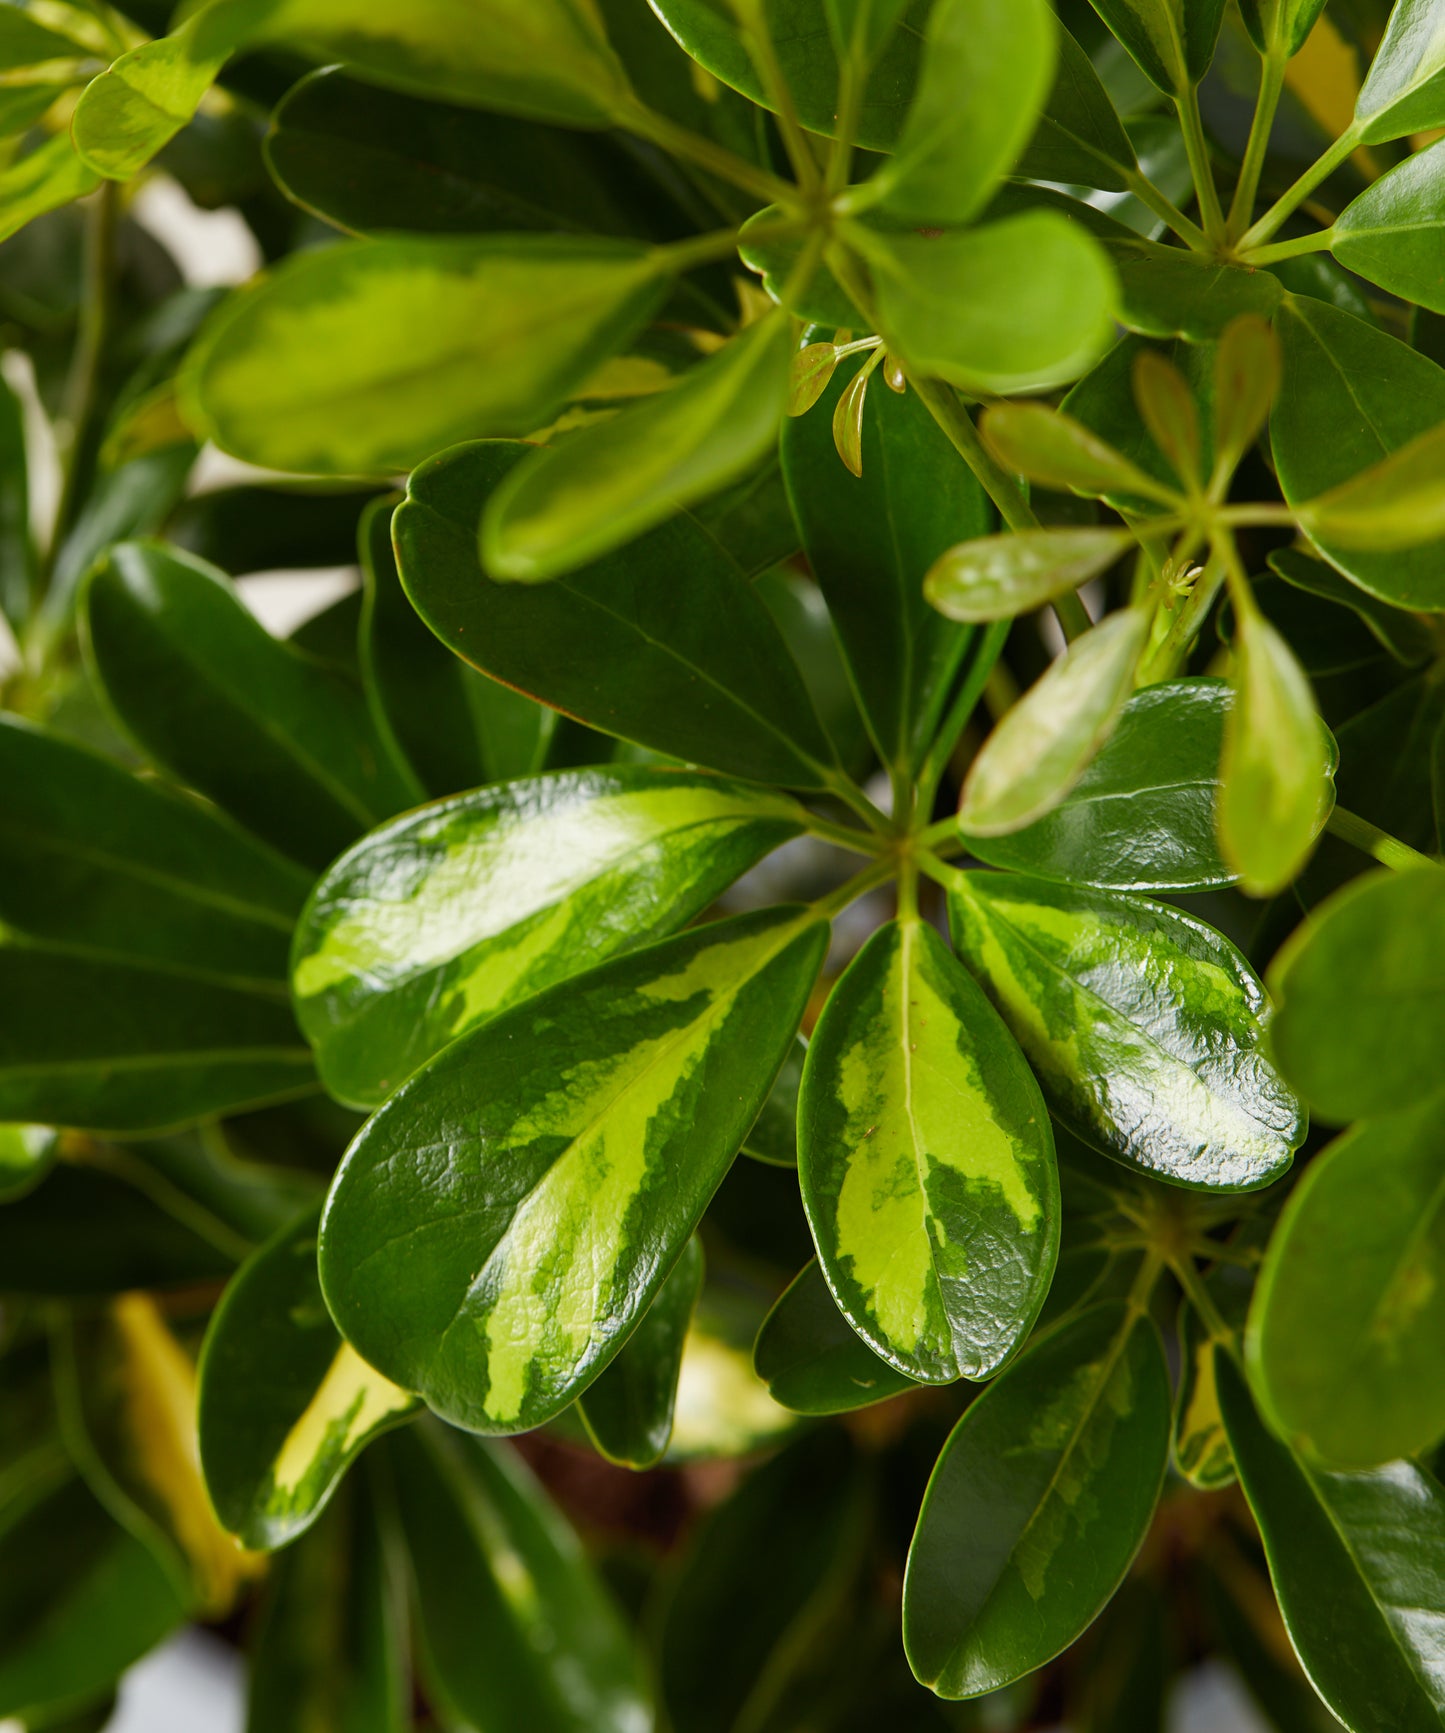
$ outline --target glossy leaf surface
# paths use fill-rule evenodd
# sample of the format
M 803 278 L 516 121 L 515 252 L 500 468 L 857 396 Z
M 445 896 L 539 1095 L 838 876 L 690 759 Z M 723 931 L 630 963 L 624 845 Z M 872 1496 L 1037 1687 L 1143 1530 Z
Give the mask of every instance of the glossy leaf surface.
M 114 547 L 86 586 L 87 649 L 110 703 L 128 731 L 155 762 L 208 796 L 243 825 L 294 859 L 319 868 L 362 831 L 408 802 L 409 792 L 373 729 L 359 693 L 325 667 L 268 636 L 221 572 L 156 544 L 124 543 Z
M 1266 1002 L 1263 987 L 1240 953 L 1219 933 L 1179 911 L 1122 895 L 1054 886 L 1028 877 L 973 872 L 961 875 L 948 901 L 954 942 L 1028 1055 L 1054 1115 L 1086 1142 L 1169 1183 L 1208 1189 L 1247 1190 L 1267 1184 L 1285 1171 L 1306 1130 L 1301 1106 L 1259 1050 Z
M 1384 36 L 1358 98 L 1355 115 L 1365 141 L 1374 144 L 1430 129 L 1445 123 L 1445 44 L 1437 0 L 1399 0 L 1391 12 Z
M 1096 10 L 1146 74 L 1167 95 L 1180 94 L 1203 78 L 1211 64 L 1224 13 L 1224 0 L 1092 0 Z
M 1320 300 L 1292 296 L 1282 307 L 1276 324 L 1284 357 L 1283 389 L 1271 420 L 1271 440 L 1281 485 L 1288 502 L 1301 505 L 1350 479 L 1445 421 L 1445 369 L 1369 324 Z M 1393 553 L 1336 546 L 1323 534 L 1317 543 L 1327 559 L 1361 587 L 1398 606 L 1429 611 L 1445 610 L 1441 542 Z
M 797 670 L 764 607 L 714 540 L 687 516 L 679 516 L 617 555 L 548 585 L 526 587 L 490 581 L 480 569 L 475 528 L 494 490 L 526 448 L 481 442 L 445 454 L 414 474 L 393 528 L 403 582 L 415 607 L 443 643 L 487 674 L 591 725 L 660 751 L 739 775 L 801 788 L 827 785 L 833 756 Z
M 354 1143 L 333 1188 L 322 1227 L 321 1272 L 327 1302 L 343 1331 L 365 1357 L 444 1415 L 481 1432 L 521 1431 L 555 1415 L 610 1362 L 654 1297 L 746 1135 L 787 1052 L 822 959 L 827 928 L 789 908 L 711 925 L 625 957 L 526 1002 L 446 1048 L 395 1094 Z
M 1299 53 L 1325 5 L 1325 0 L 1241 0 L 1241 12 L 1254 43 L 1263 51 L 1274 45 L 1282 45 L 1289 54 Z
M 623 765 L 515 781 L 422 808 L 363 839 L 319 881 L 296 932 L 293 981 L 299 1016 L 328 1086 L 340 1099 L 375 1107 L 428 1058 L 481 1021 L 624 950 L 685 925 L 756 861 L 805 827 L 806 814 L 785 797 L 699 773 Z
M 1445 1433 L 1445 1404 L 1433 1370 L 1445 1321 L 1445 1191 L 1439 1162 L 1439 1100 L 1354 1127 L 1313 1162 L 1290 1201 L 1271 1242 L 1252 1311 L 1249 1344 L 1252 1379 L 1273 1429 L 1307 1454 L 1335 1466 L 1366 1468 L 1419 1454 Z
M 317 1214 L 311 1210 L 249 1257 L 228 1286 L 208 1331 L 200 1372 L 199 1421 L 201 1459 L 210 1496 L 221 1521 L 249 1547 L 270 1550 L 294 1540 L 316 1521 L 349 1465 L 374 1437 L 407 1419 L 419 1405 L 367 1365 L 338 1335 L 322 1297 L 316 1266 Z
M 1200 679 L 1159 683 L 1140 690 L 1126 703 L 1113 732 L 1066 799 L 1042 820 L 1005 836 L 969 838 L 969 852 L 990 864 L 1061 882 L 1146 893 L 1205 891 L 1233 883 L 1233 873 L 1220 857 L 1214 827 L 1220 757 L 1231 692 L 1224 682 Z
M 780 311 L 755 323 L 665 391 L 519 464 L 489 502 L 482 524 L 482 559 L 490 575 L 525 582 L 551 578 L 611 553 L 744 474 L 772 449 L 783 415 L 792 346 L 790 322 Z M 522 433 L 526 427 L 497 425 L 477 432 Z
M 1398 874 L 1380 871 L 1362 877 L 1338 893 L 1282 948 L 1271 967 L 1271 983 L 1281 1005 L 1271 1026 L 1271 1046 L 1285 1074 L 1325 1119 L 1338 1123 L 1383 1114 L 1427 1101 L 1441 1089 L 1438 1033 L 1445 1014 L 1445 871 L 1433 866 Z
M 1170 1391 L 1162 1344 L 1150 1320 L 1112 1303 L 1091 1309 L 1043 1338 L 974 1402 L 952 1433 L 932 1475 L 910 1551 L 904 1590 L 904 1642 L 914 1673 L 945 1699 L 979 1697 L 1027 1674 L 1066 1648 L 1100 1613 L 1133 1560 L 1154 1510 L 1168 1454 Z
M 581 237 L 520 235 L 469 239 L 408 237 L 358 241 L 302 253 L 234 299 L 209 326 L 189 360 L 182 386 L 189 419 L 234 456 L 281 470 L 343 474 L 403 470 L 466 438 L 522 436 L 544 426 L 591 371 L 644 326 L 657 304 L 664 279 L 653 254 L 636 244 Z M 400 353 L 395 345 L 398 331 L 409 334 Z
M 1370 186 L 1341 213 L 1332 230 L 1331 250 L 1342 265 L 1406 300 L 1445 313 L 1445 277 L 1440 270 L 1436 240 L 1445 217 L 1445 153 L 1437 147 L 1415 153 Z
M 1068 795 L 1107 739 L 1132 690 L 1136 668 L 1149 634 L 1149 616 L 1137 608 L 1114 613 L 1077 639 L 997 725 L 967 774 L 959 808 L 959 826 L 966 835 L 1008 835 L 1043 817 Z
M 56 1139 L 54 1133 L 42 1126 L 19 1124 L 0 1124 L 0 1202 L 9 1202 L 30 1190 L 44 1178 L 54 1161 L 56 1152 Z
M 817 1260 L 810 1262 L 784 1292 L 765 1319 L 755 1344 L 754 1367 L 776 1401 L 797 1413 L 820 1416 L 851 1412 L 914 1388 L 916 1382 L 876 1355 L 840 1312 Z
M 1229 1439 L 1241 1482 L 1263 1537 L 1274 1588 L 1289 1636 L 1315 1689 L 1342 1722 L 1357 1733 L 1398 1733 L 1399 1728 L 1433 1727 L 1445 1716 L 1445 1686 L 1440 1677 L 1434 1583 L 1445 1568 L 1445 1493 L 1427 1472 L 1404 1460 L 1364 1473 L 1342 1474 L 1308 1467 L 1261 1424 L 1238 1366 L 1225 1350 L 1216 1351 L 1216 1373 Z
M 1021 1052 L 992 1007 L 931 926 L 905 918 L 876 932 L 832 992 L 810 1042 L 799 1107 L 799 1179 L 822 1270 L 841 1311 L 870 1347 L 906 1376 L 931 1384 L 992 1375 L 1025 1338 L 1047 1290 L 1057 1249 L 1058 1197 L 1048 1113 Z
M 578 1399 L 578 1411 L 591 1439 L 606 1460 L 638 1470 L 650 1468 L 663 1458 L 670 1440 L 684 1344 L 701 1287 L 704 1269 L 701 1241 L 691 1238 L 645 1315 L 616 1358 Z
M 950 678 L 969 636 L 939 618 L 923 599 L 922 580 L 934 561 L 950 546 L 987 530 L 991 512 L 981 488 L 960 470 L 953 449 L 915 392 L 897 396 L 878 380 L 866 399 L 862 425 L 862 476 L 851 476 L 839 462 L 827 425 L 844 386 L 842 381 L 825 393 L 816 410 L 785 425 L 781 448 L 789 493 L 811 568 L 821 588 L 884 762 L 908 768 L 925 750 Z
M 508 1448 L 428 1426 L 391 1442 L 399 1511 L 414 1574 L 422 1666 L 433 1696 L 456 1724 L 481 1728 L 525 1728 L 536 1733 L 642 1733 L 652 1722 L 642 1672 L 621 1619 L 582 1551 L 576 1536 L 516 1455 Z

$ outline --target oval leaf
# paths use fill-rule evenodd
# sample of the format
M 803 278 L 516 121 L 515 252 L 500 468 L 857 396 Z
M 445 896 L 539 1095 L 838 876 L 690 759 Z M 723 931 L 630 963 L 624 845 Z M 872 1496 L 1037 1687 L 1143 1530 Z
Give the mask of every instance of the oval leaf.
M 1061 412 L 1038 404 L 999 405 L 986 412 L 979 427 L 987 445 L 1006 468 L 1050 488 L 1069 489 L 1098 498 L 1121 492 L 1171 502 L 1175 496 L 1157 483 L 1084 425 Z
M 1364 143 L 1384 142 L 1445 125 L 1445 33 L 1441 29 L 1439 0 L 1400 0 L 1391 10 L 1385 34 L 1358 99 L 1354 116 Z
M 1108 892 L 1067 889 L 1019 875 L 958 874 L 948 904 L 955 945 L 1028 1054 L 1053 1114 L 1084 1141 L 1167 1182 L 1216 1191 L 1251 1190 L 1270 1183 L 1284 1173 L 1305 1132 L 1303 1109 L 1260 1051 L 1266 1003 L 1263 987 L 1237 949 L 1208 926 L 1171 908 Z
M 949 1437 L 931 1478 L 908 1557 L 904 1589 L 904 1643 L 915 1675 L 944 1698 L 971 1698 L 1001 1688 L 1045 1664 L 1074 1641 L 1108 1603 L 1139 1547 L 1154 1511 L 1169 1451 L 1170 1381 L 1159 1334 L 1150 1319 L 1122 1305 L 1097 1306 L 1051 1332 L 975 1400 Z
M 986 536 L 955 545 L 940 556 L 928 572 L 923 592 L 933 607 L 952 620 L 978 622 L 1010 619 L 1073 590 L 1101 574 L 1137 545 L 1130 531 L 1097 528 L 1051 528 Z
M 799 1107 L 799 1179 L 821 1266 L 839 1308 L 872 1349 L 909 1378 L 930 1383 L 989 1377 L 1017 1349 L 1038 1313 L 1052 1275 L 1058 1240 L 1057 1178 L 1047 1111 L 1023 1056 L 987 1000 L 932 928 L 915 919 L 893 922 L 871 938 L 832 991 L 810 1043 Z
M 1226 0 L 1092 0 L 1096 10 L 1143 71 L 1167 96 L 1183 95 L 1191 85 L 1200 83 L 1212 62 L 1223 19 Z
M 395 1094 L 355 1141 L 334 1184 L 322 1228 L 321 1273 L 327 1301 L 342 1330 L 366 1359 L 452 1420 L 480 1432 L 524 1431 L 559 1413 L 613 1358 L 653 1299 L 740 1146 L 791 1044 L 826 948 L 827 926 L 787 908 L 711 925 L 628 956 L 527 1002 L 448 1047 Z
M 781 1296 L 764 1321 L 755 1344 L 754 1367 L 775 1401 L 795 1412 L 817 1417 L 855 1411 L 916 1387 L 915 1382 L 874 1353 L 841 1314 L 817 1261 L 811 1261 Z

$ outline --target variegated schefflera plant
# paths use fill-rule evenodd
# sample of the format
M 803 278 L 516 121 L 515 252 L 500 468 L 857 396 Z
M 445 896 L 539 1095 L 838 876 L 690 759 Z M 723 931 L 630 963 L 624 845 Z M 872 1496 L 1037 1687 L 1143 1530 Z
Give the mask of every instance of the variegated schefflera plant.
M 1445 1609 L 1442 1095 L 1445 514 L 1445 4 L 1431 0 L 705 0 L 213 0 L 178 13 L 24 0 L 0 8 L 0 303 L 35 390 L 0 392 L 0 607 L 18 642 L 0 743 L 0 1714 L 37 1733 L 104 1727 L 120 1673 L 186 1618 L 223 1619 L 253 1594 L 252 1732 L 632 1733 L 1163 1725 L 1171 1662 L 1223 1651 L 1274 1725 L 1396 1733 L 1445 1722 L 1437 1629 Z M 671 1471 L 699 1458 L 762 1459 L 660 1567 L 611 1549 L 607 1584 L 523 1455 L 575 1503 L 578 1452 L 716 1498 Z M 181 289 L 128 192 L 165 169 L 248 220 L 274 265 L 231 297 Z M 359 557 L 362 588 L 280 643 L 249 612 L 235 577 Z M 60 501 L 36 550 L 23 480 L 47 411 L 64 434 Z M 186 497 L 201 441 L 272 473 Z M 48 298 L 78 309 L 64 395 Z

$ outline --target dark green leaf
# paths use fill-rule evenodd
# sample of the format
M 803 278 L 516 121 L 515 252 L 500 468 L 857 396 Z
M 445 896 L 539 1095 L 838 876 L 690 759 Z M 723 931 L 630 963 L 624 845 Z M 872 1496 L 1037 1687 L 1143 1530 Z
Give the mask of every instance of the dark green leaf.
M 862 426 L 863 471 L 861 479 L 847 474 L 834 451 L 827 420 L 842 391 L 839 385 L 827 393 L 815 413 L 785 425 L 782 443 L 784 473 L 810 565 L 822 590 L 883 761 L 906 772 L 928 747 L 954 671 L 971 636 L 940 619 L 926 604 L 921 584 L 932 563 L 954 543 L 981 534 L 989 527 L 991 512 L 981 488 L 960 466 L 955 451 L 913 390 L 900 397 L 879 381 L 868 396 Z
M 479 436 L 524 436 L 547 424 L 588 375 L 646 324 L 666 289 L 663 257 L 633 242 L 552 234 L 463 238 L 391 238 L 357 241 L 297 254 L 236 297 L 206 329 L 181 378 L 187 417 L 226 450 L 252 462 L 283 470 L 327 473 L 382 472 L 410 468 L 457 441 Z
M 1354 116 L 1364 143 L 1379 143 L 1445 125 L 1445 35 L 1441 32 L 1438 0 L 1399 0 L 1391 12 L 1385 34 L 1357 102 Z
M 799 1178 L 822 1269 L 841 1311 L 872 1349 L 911 1379 L 931 1383 L 989 1377 L 1014 1353 L 1034 1321 L 1053 1273 L 1058 1233 L 1057 1178 L 1047 1111 L 1023 1056 L 988 1001 L 931 927 L 915 919 L 891 923 L 873 936 L 832 991 L 810 1044 L 799 1106 Z
M 473 1431 L 522 1431 L 554 1416 L 609 1363 L 653 1299 L 741 1145 L 791 1044 L 826 948 L 827 925 L 787 908 L 710 925 L 620 959 L 525 1002 L 449 1046 L 394 1094 L 354 1143 L 332 1191 L 322 1230 L 321 1271 L 328 1304 L 344 1332 L 370 1362 Z
M 1187 680 L 1148 686 L 1129 699 L 1111 736 L 1064 802 L 1038 822 L 1008 836 L 969 839 L 970 852 L 991 864 L 1062 882 L 1147 893 L 1205 891 L 1233 883 L 1233 875 L 1220 857 L 1213 830 L 1220 756 L 1231 692 L 1222 680 Z
M 1094 1308 L 1047 1335 L 976 1400 L 953 1431 L 932 1475 L 910 1551 L 904 1590 L 904 1643 L 915 1674 L 943 1698 L 971 1698 L 998 1689 L 1049 1661 L 1082 1634 L 1112 1596 L 1137 1551 L 1154 1511 L 1169 1447 L 1170 1388 L 1162 1344 L 1152 1321 L 1131 1308 L 1112 1304 Z
M 1445 1200 L 1439 1158 L 1440 1100 L 1355 1127 L 1312 1163 L 1280 1219 L 1257 1287 L 1248 1340 L 1252 1381 L 1274 1431 L 1314 1458 L 1343 1467 L 1372 1466 L 1419 1454 L 1445 1433 L 1445 1394 L 1436 1375 L 1445 1313 Z
M 1281 1004 L 1271 1025 L 1271 1046 L 1283 1070 L 1312 1106 L 1333 1123 L 1388 1113 L 1424 1102 L 1440 1091 L 1439 1033 L 1445 1013 L 1445 871 L 1433 866 L 1401 873 L 1375 871 L 1336 894 L 1281 950 L 1271 968 L 1271 984 Z
M 791 511 L 778 454 L 772 452 L 760 466 L 730 487 L 698 503 L 692 513 L 749 577 L 760 577 L 799 552 L 800 536 Z
M 374 1107 L 447 1043 L 517 1002 L 639 944 L 682 927 L 763 856 L 805 828 L 806 814 L 784 797 L 701 774 L 639 766 L 619 766 L 514 782 L 422 808 L 363 840 L 322 877 L 302 918 L 295 941 L 293 987 L 299 1016 L 328 1087 L 339 1100 Z
M 308 1733 L 324 1727 L 327 1733 L 403 1733 L 411 1726 L 404 1612 L 390 1570 L 377 1510 L 360 1496 L 340 1500 L 315 1530 L 274 1562 L 255 1642 L 248 1706 L 248 1733 Z
M 1264 52 L 1277 45 L 1291 55 L 1299 52 L 1325 5 L 1325 0 L 1241 0 L 1241 11 L 1250 34 L 1257 47 Z
M 484 576 L 477 555 L 476 524 L 498 484 L 526 450 L 521 445 L 478 443 L 445 454 L 415 473 L 393 527 L 399 562 L 408 597 L 442 642 L 490 675 L 589 724 L 660 751 L 741 775 L 797 787 L 822 787 L 837 779 L 832 748 L 821 730 L 800 677 L 762 604 L 714 541 L 684 514 L 670 520 L 645 540 L 571 577 L 541 587 L 496 583 Z
M 1441 269 L 1437 245 L 1441 226 L 1445 221 L 1445 152 L 1437 146 L 1410 156 L 1373 184 L 1344 210 L 1332 228 L 1331 250 L 1342 265 L 1404 299 L 1445 314 L 1445 273 Z
M 1393 553 L 1445 538 L 1445 425 L 1443 421 L 1363 472 L 1297 508 L 1297 523 L 1313 540 L 1348 550 L 1362 548 L 1375 553 Z
M 28 619 L 35 597 L 35 553 L 29 523 L 29 499 L 23 407 L 19 398 L 7 382 L 0 380 L 0 616 L 17 634 Z
M 694 1235 L 660 1289 L 658 1295 L 614 1361 L 578 1399 L 577 1408 L 590 1437 L 603 1457 L 620 1465 L 643 1471 L 662 1459 L 670 1439 L 684 1344 L 704 1276 L 702 1244 Z
M 797 1164 L 797 1103 L 807 1051 L 807 1041 L 800 1035 L 794 1043 L 763 1108 L 748 1135 L 742 1152 L 768 1165 L 795 1168 Z
M 1058 65 L 1051 94 L 1032 138 L 1015 166 L 1015 173 L 1030 179 L 1084 185 L 1107 191 L 1124 192 L 1138 167 L 1135 149 L 1091 60 L 1071 34 L 1059 25 L 1055 31 L 1058 48 Z
M 1225 0 L 1092 0 L 1095 8 L 1113 33 L 1146 74 L 1167 95 L 1180 95 L 1203 79 L 1213 59 L 1225 9 Z
M 1290 548 L 1269 555 L 1270 568 L 1290 585 L 1354 611 L 1391 655 L 1407 666 L 1416 666 L 1432 658 L 1434 641 L 1430 626 L 1418 616 L 1395 607 L 1350 583 L 1331 566 L 1309 556 L 1300 549 Z
M 633 1733 L 652 1724 L 643 1675 L 626 1629 L 567 1524 L 512 1450 L 432 1426 L 392 1440 L 398 1507 L 414 1574 L 422 1667 L 433 1699 L 455 1726 L 523 1730 L 529 1733 Z
M 1445 371 L 1428 358 L 1371 325 L 1319 300 L 1291 297 L 1282 304 L 1276 323 L 1284 354 L 1284 386 L 1272 418 L 1271 436 L 1280 482 L 1288 502 L 1300 506 L 1357 475 L 1445 421 Z M 1317 545 L 1328 560 L 1359 586 L 1395 605 L 1422 610 L 1445 610 L 1445 581 L 1440 542 L 1396 553 L 1337 547 L 1324 535 Z
M 156 544 L 130 543 L 113 548 L 86 586 L 88 648 L 106 695 L 124 724 L 150 757 L 294 859 L 319 868 L 364 829 L 408 803 L 409 791 L 373 729 L 360 694 L 317 662 L 273 640 L 251 615 L 222 573 Z
M 797 1413 L 819 1416 L 850 1412 L 915 1388 L 915 1382 L 874 1353 L 841 1314 L 816 1260 L 809 1263 L 779 1299 L 763 1323 L 755 1345 L 754 1366 L 775 1401 Z
M 1247 962 L 1221 934 L 1179 911 L 1120 894 L 1057 887 L 1019 875 L 959 874 L 948 903 L 955 944 L 1029 1055 L 1053 1114 L 1086 1143 L 1170 1183 L 1224 1191 L 1254 1189 L 1280 1177 L 1305 1134 L 1303 1109 L 1259 1050 L 1267 998 Z
M 791 323 L 779 310 L 752 325 L 664 391 L 521 462 L 488 503 L 481 528 L 483 563 L 493 577 L 532 582 L 576 569 L 620 549 L 686 507 L 729 484 L 761 461 L 774 446 L 784 410 L 792 344 Z M 481 431 L 510 434 L 526 428 L 499 426 Z
M 1248 269 L 1178 249 L 1165 250 L 1139 243 L 1123 242 L 1108 248 L 1117 270 L 1121 297 L 1120 320 L 1130 329 L 1154 338 L 1182 337 L 1194 342 L 1215 340 L 1234 319 L 1247 314 L 1270 319 L 1284 296 L 1283 285 L 1269 270 Z
M 373 1438 L 409 1418 L 418 1403 L 364 1363 L 340 1337 L 327 1312 L 316 1271 L 317 1214 L 313 1209 L 285 1228 L 249 1258 L 229 1284 L 209 1326 L 201 1365 L 198 1415 L 201 1462 L 211 1500 L 220 1519 L 248 1547 L 270 1550 L 292 1541 L 316 1521 L 350 1464 Z
M 236 576 L 252 573 L 347 565 L 356 559 L 359 517 L 377 490 L 317 481 L 222 487 L 187 498 L 164 523 L 167 540 L 187 552 Z
M 1343 1474 L 1310 1468 L 1266 1431 L 1256 1414 L 1243 1376 L 1227 1349 L 1216 1350 L 1216 1376 L 1229 1440 L 1242 1484 L 1263 1537 L 1274 1587 L 1291 1640 L 1315 1689 L 1352 1733 L 1390 1733 L 1436 1726 L 1445 1715 L 1445 1689 L 1439 1676 L 1435 1585 L 1445 1568 L 1445 1494 L 1429 1474 L 1405 1460 L 1367 1473 Z

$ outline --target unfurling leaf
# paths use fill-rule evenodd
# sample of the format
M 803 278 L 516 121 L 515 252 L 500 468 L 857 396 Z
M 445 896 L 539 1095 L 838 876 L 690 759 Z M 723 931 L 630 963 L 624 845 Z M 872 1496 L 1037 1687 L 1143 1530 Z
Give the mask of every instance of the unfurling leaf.
M 830 342 L 817 342 L 806 346 L 794 354 L 790 367 L 789 390 L 786 411 L 789 417 L 798 417 L 806 414 L 826 391 L 838 364 L 838 346 Z
M 854 477 L 861 478 L 863 473 L 863 419 L 869 383 L 884 354 L 881 348 L 876 350 L 859 369 L 839 397 L 832 416 L 831 428 L 834 445 L 840 459 Z

